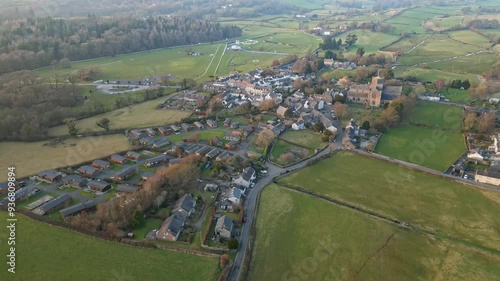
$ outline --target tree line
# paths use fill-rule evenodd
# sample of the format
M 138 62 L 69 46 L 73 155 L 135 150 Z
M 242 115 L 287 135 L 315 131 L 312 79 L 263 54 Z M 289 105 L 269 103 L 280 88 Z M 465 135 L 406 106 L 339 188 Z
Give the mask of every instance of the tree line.
M 241 36 L 242 31 L 239 27 L 232 25 L 222 25 L 218 23 L 187 17 L 149 17 L 145 18 L 123 17 L 116 17 L 104 18 L 93 16 L 89 16 L 85 18 L 70 19 L 50 18 L 30 18 L 22 20 L 5 21 L 0 32 L 0 74 L 21 70 L 34 69 L 60 63 L 67 64 L 71 61 L 143 51 L 161 48 L 215 41 Z

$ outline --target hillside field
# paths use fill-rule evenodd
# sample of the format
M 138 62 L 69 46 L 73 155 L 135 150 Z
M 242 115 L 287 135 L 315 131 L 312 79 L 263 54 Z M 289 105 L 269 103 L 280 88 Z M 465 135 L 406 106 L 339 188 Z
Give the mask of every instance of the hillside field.
M 62 228 L 52 226 L 18 215 L 18 219 L 16 231 L 16 251 L 17 265 L 15 274 L 8 273 L 6 263 L 7 245 L 5 231 L 0 237 L 3 267 L 0 273 L 0 279 L 12 281 L 38 280 L 43 281 L 50 280 L 59 281 L 118 280 L 216 280 L 218 269 L 218 259 L 185 254 L 155 249 L 148 249 L 135 247 L 102 240 Z M 0 220 L 5 221 L 8 213 L 0 212 Z
M 453 181 L 401 167 L 391 163 L 347 152 L 340 152 L 329 158 L 282 179 L 277 182 L 294 186 L 346 202 L 353 205 L 409 223 L 421 229 L 471 243 L 480 247 L 487 247 L 500 254 L 500 218 L 497 214 L 500 210 L 500 192 L 473 188 Z
M 433 239 L 411 231 L 405 230 L 354 211 L 331 204 L 308 195 L 302 194 L 271 184 L 262 191 L 256 223 L 256 239 L 250 271 L 249 280 L 396 280 L 492 280 L 500 278 L 499 256 L 486 253 L 438 239 Z
M 76 121 L 76 127 L 81 132 L 103 131 L 103 129 L 97 126 L 96 122 L 103 118 L 108 118 L 110 121 L 110 129 L 129 129 L 163 125 L 167 123 L 174 123 L 191 115 L 192 112 L 166 109 L 155 109 L 155 107 L 165 101 L 168 97 L 163 97 L 155 99 L 105 113 Z M 68 135 L 68 129 L 66 125 L 60 125 L 49 129 L 49 136 L 61 136 Z
M 5 171 L 8 166 L 12 166 L 16 167 L 16 176 L 19 178 L 35 174 L 43 170 L 73 165 L 98 158 L 110 155 L 114 153 L 130 149 L 132 148 L 127 139 L 124 135 L 107 135 L 106 136 L 75 138 L 67 139 L 55 146 L 47 145 L 48 141 L 34 142 L 0 142 L 0 163 L 2 163 L 1 169 Z M 7 179 L 7 173 L 0 173 L 0 182 Z

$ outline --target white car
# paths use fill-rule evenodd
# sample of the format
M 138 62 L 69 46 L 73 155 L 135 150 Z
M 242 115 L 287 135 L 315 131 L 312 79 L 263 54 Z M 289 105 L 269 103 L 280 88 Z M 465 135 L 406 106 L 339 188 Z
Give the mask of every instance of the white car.
M 464 177 L 464 179 L 468 179 L 468 175 L 464 175 L 463 179 Z

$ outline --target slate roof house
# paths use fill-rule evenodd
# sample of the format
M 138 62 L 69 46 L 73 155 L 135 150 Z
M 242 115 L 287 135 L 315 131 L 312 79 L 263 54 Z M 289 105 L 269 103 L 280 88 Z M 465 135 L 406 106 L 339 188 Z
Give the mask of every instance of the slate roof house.
M 185 223 L 184 219 L 174 214 L 166 219 L 163 223 L 159 230 L 156 233 L 156 238 L 160 240 L 175 241 L 177 241 Z
M 189 194 L 185 194 L 180 198 L 177 201 L 173 209 L 173 213 L 174 213 L 183 218 L 187 218 L 188 217 L 193 213 L 195 209 L 196 203 L 195 199 Z
M 140 187 L 135 185 L 123 184 L 119 184 L 116 188 L 116 192 L 121 193 L 133 193 L 137 191 Z
M 243 194 L 242 190 L 236 187 L 232 187 L 234 188 L 227 189 L 224 193 L 222 197 L 221 205 L 221 209 L 228 210 L 232 210 L 233 205 L 237 207 L 241 206 L 241 199 Z
M 224 215 L 219 218 L 216 223 L 214 234 L 219 236 L 222 238 L 227 239 L 231 238 L 234 224 L 233 223 L 232 219 L 227 216 Z
M 134 151 L 128 151 L 125 155 L 126 158 L 134 160 L 139 160 L 141 158 L 141 154 Z
M 256 175 L 255 170 L 251 167 L 249 167 L 244 169 L 242 174 L 236 179 L 235 178 L 234 183 L 248 188 L 256 177 Z
M 217 122 L 210 119 L 206 121 L 206 122 L 208 126 L 213 128 L 217 128 L 218 126 Z

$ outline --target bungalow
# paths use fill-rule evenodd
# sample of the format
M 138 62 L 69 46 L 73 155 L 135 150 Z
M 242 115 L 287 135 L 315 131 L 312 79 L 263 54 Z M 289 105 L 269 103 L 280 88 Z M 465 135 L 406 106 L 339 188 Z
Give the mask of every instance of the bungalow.
M 207 153 L 212 150 L 212 148 L 207 146 L 204 146 L 202 147 L 194 153 L 197 154 L 195 155 L 201 156 L 206 154 Z
M 181 125 L 182 129 L 186 131 L 187 132 L 193 129 L 193 126 L 186 123 L 182 123 Z
M 140 187 L 135 185 L 123 184 L 119 184 L 116 188 L 116 192 L 119 193 L 133 193 L 137 191 Z
M 144 146 L 152 146 L 154 143 L 155 142 L 153 138 L 148 136 L 144 136 L 146 137 L 141 138 L 139 141 L 140 144 Z
M 185 158 L 173 158 L 175 159 L 171 159 L 169 162 L 169 166 L 181 163 L 185 161 L 187 159 Z
M 224 153 L 219 154 L 216 158 L 217 161 L 224 161 L 229 158 L 231 158 L 232 154 L 227 151 L 222 152 Z
M 169 158 L 165 155 L 162 154 L 162 155 L 155 157 L 152 158 L 147 160 L 146 161 L 144 164 L 145 167 L 150 167 L 167 162 L 168 162 Z
M 81 167 L 77 170 L 78 173 L 89 177 L 93 177 L 99 174 L 100 170 L 97 168 L 91 166 L 85 165 Z
M 43 170 L 45 171 L 41 171 L 38 175 L 38 179 L 41 180 L 45 181 L 52 182 L 52 183 L 61 180 L 62 176 L 62 174 L 54 170 Z
M 256 152 L 248 151 L 246 155 L 248 158 L 253 159 L 260 159 L 262 156 L 262 154 Z
M 144 172 L 141 177 L 143 181 L 144 180 L 145 181 L 155 177 L 156 175 L 155 173 L 151 172 Z
M 214 148 L 205 155 L 206 157 L 211 159 L 215 158 L 219 153 L 220 155 L 220 150 L 218 148 Z
M 235 178 L 234 183 L 248 188 L 256 177 L 256 175 L 255 170 L 251 167 L 247 167 L 249 168 L 244 169 L 242 174 L 236 179 Z
M 49 214 L 62 207 L 67 207 L 71 201 L 73 199 L 67 194 L 60 196 L 46 203 L 40 207 L 40 215 Z
M 125 157 L 121 155 L 117 154 L 113 154 L 110 158 L 110 162 L 112 162 L 117 164 L 122 165 L 128 161 L 129 160 Z
M 147 134 L 152 137 L 156 135 L 156 131 L 155 133 L 154 129 L 150 128 L 147 128 L 146 131 Z
M 174 214 L 169 217 L 165 220 L 160 228 L 156 233 L 156 239 L 162 240 L 173 241 L 177 241 L 185 223 L 185 220 L 178 216 Z
M 229 127 L 231 124 L 231 117 L 230 119 L 229 117 L 225 119 L 224 123 L 224 127 Z
M 180 132 L 180 128 L 174 124 L 169 127 L 176 133 Z
M 185 194 L 180 198 L 177 201 L 173 209 L 173 213 L 183 218 L 187 218 L 188 217 L 194 212 L 196 204 L 196 200 L 189 194 Z
M 128 151 L 125 155 L 126 158 L 137 161 L 138 160 L 141 158 L 141 154 L 134 151 Z
M 116 175 L 112 176 L 112 179 L 116 181 L 121 181 L 125 180 L 136 172 L 136 168 L 133 166 L 131 166 L 123 169 L 115 174 Z
M 240 129 L 249 133 L 253 131 L 254 130 L 253 126 L 249 125 L 244 125 L 246 126 L 240 126 Z
M 232 122 L 230 126 L 230 128 L 235 129 L 239 128 L 241 124 L 240 122 Z
M 170 140 L 169 142 L 168 138 L 163 138 L 155 142 L 154 143 L 152 146 L 154 148 L 160 148 L 166 146 L 170 144 Z
M 206 122 L 209 127 L 213 128 L 217 128 L 218 126 L 217 122 L 210 119 L 209 118 Z
M 295 130 L 303 130 L 305 129 L 305 125 L 303 121 L 299 121 L 292 124 L 292 129 Z
M 192 124 L 198 129 L 204 129 L 204 128 L 203 124 L 198 121 L 196 121 Z
M 19 189 L 15 192 L 14 197 L 14 202 L 19 202 L 25 200 L 39 192 L 40 190 L 34 186 L 28 186 Z M 11 203 L 10 199 L 11 198 L 7 197 L 0 201 L 0 205 L 5 206 L 9 204 L 7 203 Z
M 11 183 L 7 181 L 5 182 L 0 183 L 0 194 L 7 193 L 9 188 L 9 185 L 13 185 L 13 186 L 16 190 L 19 186 L 17 182 L 12 182 L 12 184 L 9 184 Z
M 63 176 L 62 181 L 64 185 L 76 188 L 81 188 L 85 187 L 88 181 L 89 180 L 85 178 L 78 175 L 68 175 L 64 177 Z
M 227 239 L 231 238 L 234 224 L 233 223 L 232 219 L 227 216 L 224 215 L 217 220 L 215 228 L 215 232 L 214 234 L 219 236 L 222 238 Z
M 133 139 L 137 139 L 136 140 L 141 138 L 145 135 L 143 133 L 138 130 L 132 130 L 128 132 L 128 134 L 129 138 Z
M 79 203 L 75 205 L 71 206 L 61 210 L 60 212 L 63 217 L 67 217 L 73 215 L 75 215 L 83 211 L 90 210 L 92 209 L 96 206 L 96 202 L 93 200 L 87 200 L 89 201 Z
M 110 189 L 112 185 L 104 181 L 100 181 L 92 180 L 87 183 L 87 187 L 91 189 L 92 190 L 103 192 L 104 192 Z
M 203 146 L 197 145 L 193 145 L 189 147 L 184 151 L 188 154 L 192 154 L 194 153 L 202 147 Z
M 219 147 L 223 145 L 223 141 L 217 136 L 215 136 L 211 138 L 209 144 L 215 146 L 219 146 Z
M 168 130 L 165 126 L 162 126 L 158 127 L 158 129 L 159 133 L 163 135 L 163 136 L 167 136 L 169 133 L 169 128 Z
M 239 144 L 239 142 L 237 141 L 231 141 L 228 143 L 226 143 L 225 148 L 229 150 L 233 150 L 237 148 Z
M 241 140 L 241 136 L 238 136 L 230 134 L 229 135 L 225 135 L 223 138 L 226 140 L 230 141 L 234 141 L 239 142 Z
M 100 160 L 94 160 L 91 165 L 94 167 L 101 169 L 106 169 L 110 167 L 110 163 L 108 161 Z

